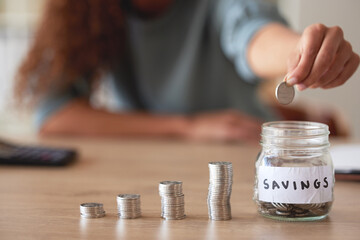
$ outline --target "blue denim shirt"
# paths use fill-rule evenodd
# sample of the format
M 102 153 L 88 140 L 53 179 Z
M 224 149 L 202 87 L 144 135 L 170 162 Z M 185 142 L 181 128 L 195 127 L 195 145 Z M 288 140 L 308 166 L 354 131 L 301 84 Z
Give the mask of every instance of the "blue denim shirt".
M 275 22 L 285 23 L 284 19 L 280 16 L 275 6 L 265 1 L 255 0 L 174 0 L 174 2 L 164 14 L 156 19 L 145 20 L 127 15 L 130 63 L 132 71 L 129 75 L 129 68 L 120 64 L 110 73 L 109 82 L 117 103 L 116 110 L 121 111 L 135 110 L 139 108 L 138 104 L 127 87 L 129 81 L 135 81 L 137 95 L 143 104 L 143 109 L 156 113 L 165 114 L 189 114 L 201 111 L 213 111 L 223 109 L 236 109 L 247 114 L 267 120 L 272 120 L 273 116 L 257 98 L 256 87 L 260 79 L 256 76 L 249 66 L 247 59 L 247 50 L 250 41 L 257 31 L 270 22 Z M 88 95 L 90 87 L 82 79 L 67 91 L 55 93 L 43 100 L 36 113 L 36 121 L 39 126 L 52 114 L 75 98 Z

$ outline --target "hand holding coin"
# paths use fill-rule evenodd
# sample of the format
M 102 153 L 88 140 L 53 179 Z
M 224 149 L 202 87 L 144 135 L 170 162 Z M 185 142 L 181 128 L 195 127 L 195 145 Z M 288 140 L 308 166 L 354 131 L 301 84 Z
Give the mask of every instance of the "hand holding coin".
M 342 30 L 339 26 L 331 27 L 327 27 L 321 24 L 313 24 L 305 29 L 296 47 L 288 60 L 288 78 L 287 83 L 290 85 L 297 85 L 298 90 L 302 91 L 308 88 L 320 88 L 327 89 L 340 86 L 346 82 L 355 72 L 359 65 L 360 59 L 359 55 L 354 52 L 350 43 L 344 39 L 344 35 Z

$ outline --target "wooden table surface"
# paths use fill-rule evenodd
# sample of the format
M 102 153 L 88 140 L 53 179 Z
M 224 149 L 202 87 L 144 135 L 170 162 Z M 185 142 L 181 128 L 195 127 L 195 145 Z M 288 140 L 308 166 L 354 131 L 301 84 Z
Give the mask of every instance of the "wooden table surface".
M 50 168 L 46 167 L 0 166 L 0 239 L 174 239 L 360 239 L 360 182 L 335 182 L 335 201 L 329 217 L 322 221 L 297 223 L 283 222 L 264 218 L 256 212 L 256 207 L 252 200 L 254 169 L 254 162 L 260 147 L 256 146 L 213 144 L 198 144 L 180 142 L 121 140 L 55 139 L 15 138 L 23 143 L 39 143 L 51 146 L 71 146 L 78 149 L 80 156 L 74 164 L 66 167 Z M 234 176 L 233 191 L 231 199 L 233 220 L 228 221 L 208 221 L 207 209 L 208 161 L 229 161 L 233 162 Z M 160 198 L 158 194 L 158 183 L 163 180 L 182 180 L 185 197 L 185 208 L 187 219 L 167 221 L 160 218 Z M 142 218 L 129 220 L 118 218 L 116 212 L 116 195 L 120 193 L 140 193 L 141 197 Z M 79 205 L 83 202 L 102 202 L 107 216 L 97 219 L 81 219 L 79 213 Z

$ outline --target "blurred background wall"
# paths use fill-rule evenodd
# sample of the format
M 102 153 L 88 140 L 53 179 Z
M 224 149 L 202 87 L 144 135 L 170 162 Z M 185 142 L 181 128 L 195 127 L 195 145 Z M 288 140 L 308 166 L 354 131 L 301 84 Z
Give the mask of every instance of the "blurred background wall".
M 31 127 L 31 119 L 27 116 L 14 114 L 13 108 L 11 102 L 11 91 L 14 74 L 32 40 L 33 32 L 46 0 L 0 0 L 0 131 L 13 132 L 35 132 Z M 278 0 L 279 8 L 295 30 L 301 32 L 304 28 L 310 24 L 320 22 L 330 26 L 335 25 L 341 26 L 344 30 L 346 38 L 352 43 L 356 52 L 360 54 L 360 33 L 358 25 L 360 22 L 360 1 L 358 0 L 286 0 Z M 348 83 L 342 87 L 331 90 L 310 90 L 297 94 L 297 101 L 322 103 L 335 106 L 343 113 L 348 120 L 351 126 L 351 134 L 354 139 L 360 140 L 360 68 Z M 273 2 L 276 0 L 269 0 Z
M 17 114 L 14 110 L 12 103 L 12 88 L 14 75 L 20 62 L 23 58 L 32 40 L 33 33 L 44 5 L 45 0 L 0 0 L 0 131 L 10 134 L 21 132 L 33 133 L 35 131 L 32 127 L 30 115 L 24 114 Z

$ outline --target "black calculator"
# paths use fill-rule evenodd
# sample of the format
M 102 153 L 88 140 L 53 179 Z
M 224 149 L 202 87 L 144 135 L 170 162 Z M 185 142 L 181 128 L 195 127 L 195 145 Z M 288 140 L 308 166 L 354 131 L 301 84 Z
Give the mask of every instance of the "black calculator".
M 55 148 L 51 147 L 33 146 L 29 146 L 13 144 L 2 140 L 0 140 L 0 164 L 23 165 L 31 165 L 54 166 L 63 166 L 68 164 L 76 159 L 77 153 L 74 149 Z

